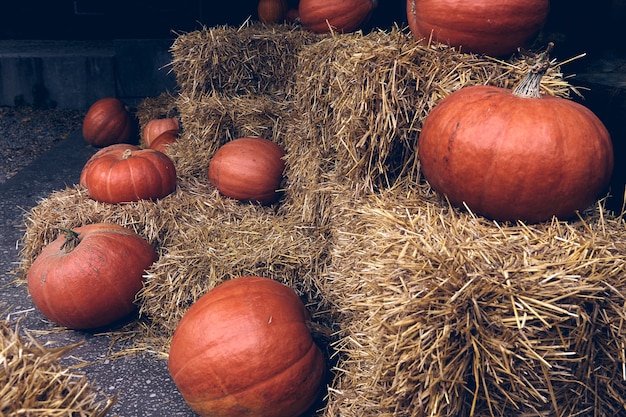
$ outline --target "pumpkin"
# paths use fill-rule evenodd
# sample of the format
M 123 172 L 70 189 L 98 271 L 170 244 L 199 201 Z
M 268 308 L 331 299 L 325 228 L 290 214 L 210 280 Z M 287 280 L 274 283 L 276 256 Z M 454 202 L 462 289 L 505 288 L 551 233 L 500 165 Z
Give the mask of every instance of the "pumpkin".
M 150 144 L 149 148 L 157 150 L 163 153 L 166 153 L 167 148 L 173 143 L 178 141 L 178 130 L 168 130 L 163 132 L 153 140 Z
M 279 145 L 265 138 L 253 137 L 243 137 L 227 142 L 218 149 L 210 160 L 208 171 L 209 182 L 223 195 L 242 201 L 255 201 L 264 204 L 270 204 L 276 201 L 280 196 L 278 190 L 282 181 L 285 164 L 283 158 L 285 152 Z
M 80 178 L 80 184 L 87 188 L 91 198 L 98 201 L 109 203 L 131 202 L 146 199 L 158 199 L 166 196 L 174 191 L 177 183 L 175 166 L 169 157 L 154 149 L 142 149 L 135 145 L 123 144 L 116 144 L 104 148 L 95 153 L 86 163 L 83 167 Z
M 549 10 L 549 0 L 475 0 L 471 1 L 459 0 L 407 0 L 406 7 L 409 28 L 416 39 L 431 39 L 457 47 L 461 47 L 464 52 L 502 56 L 513 53 L 520 47 L 525 47 L 539 32 L 545 24 Z
M 129 141 L 134 131 L 133 121 L 130 113 L 123 102 L 116 98 L 108 97 L 99 100 L 92 104 L 88 110 L 83 120 L 82 129 L 82 134 L 85 141 L 94 146 L 99 147 L 104 147 L 110 145 Z
M 378 4 L 378 0 L 344 0 L 340 1 L 332 0 L 300 0 L 298 7 L 299 18 L 303 28 L 314 33 L 327 33 L 333 31 L 345 33 L 353 31 L 367 21 L 371 14 Z
M 325 357 L 313 340 L 307 324 L 310 320 L 308 312 L 302 302 L 292 289 L 272 279 L 253 276 L 244 276 L 227 281 L 217 286 L 198 299 L 184 315 L 174 332 L 169 351 L 168 368 L 173 381 L 189 406 L 201 416 L 224 417 L 254 416 L 259 417 L 297 417 L 312 406 L 320 394 L 326 370 Z
M 134 301 L 137 293 L 142 287 L 144 273 L 156 259 L 157 255 L 151 245 L 135 232 L 117 224 L 97 223 L 68 230 L 44 248 L 28 270 L 27 277 L 28 291 L 36 307 L 50 320 L 60 325 L 73 329 L 91 329 L 109 325 L 129 315 L 136 307 Z
M 150 148 L 153 141 L 160 135 L 164 132 L 169 131 L 174 131 L 178 132 L 180 128 L 178 118 L 174 117 L 167 117 L 165 118 L 157 118 L 149 120 L 145 125 L 142 132 L 142 138 L 144 146 Z
M 549 63 L 546 53 L 543 62 L 537 64 L 513 91 L 499 87 L 478 85 L 461 88 L 440 101 L 426 117 L 418 141 L 418 152 L 422 173 L 434 190 L 446 196 L 452 204 L 467 207 L 474 212 L 494 220 L 507 221 L 521 220 L 532 223 L 548 220 L 553 216 L 566 219 L 587 208 L 608 185 L 613 170 L 614 158 L 611 138 L 604 125 L 592 111 L 573 100 L 539 94 L 539 82 Z
M 257 12 L 259 20 L 264 23 L 281 23 L 285 19 L 288 6 L 287 0 L 259 0 L 257 7 Z

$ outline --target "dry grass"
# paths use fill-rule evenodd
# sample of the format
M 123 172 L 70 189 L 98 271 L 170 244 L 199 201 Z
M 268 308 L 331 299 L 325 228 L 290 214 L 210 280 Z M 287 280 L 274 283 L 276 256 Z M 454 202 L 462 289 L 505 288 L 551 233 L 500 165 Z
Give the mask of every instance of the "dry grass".
M 84 375 L 73 372 L 59 363 L 59 359 L 77 346 L 73 345 L 57 348 L 50 348 L 42 345 L 33 337 L 28 334 L 24 337 L 20 336 L 17 324 L 14 330 L 8 322 L 0 320 L 0 415 L 4 416 L 79 417 L 103 417 L 116 401 L 96 391 Z

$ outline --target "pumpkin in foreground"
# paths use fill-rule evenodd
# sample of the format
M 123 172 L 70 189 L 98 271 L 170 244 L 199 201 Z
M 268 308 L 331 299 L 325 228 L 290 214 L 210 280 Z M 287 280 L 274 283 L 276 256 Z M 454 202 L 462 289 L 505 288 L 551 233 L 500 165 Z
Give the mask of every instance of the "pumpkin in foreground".
M 128 144 L 116 144 L 101 149 L 92 156 L 83 167 L 80 178 L 80 184 L 87 188 L 90 197 L 97 201 L 112 203 L 132 202 L 146 199 L 153 200 L 167 196 L 175 190 L 177 182 L 176 169 L 170 158 L 161 152 L 153 149 L 142 149 L 137 146 Z
M 176 329 L 170 347 L 168 368 L 172 378 L 188 405 L 202 417 L 297 417 L 309 409 L 320 396 L 326 370 L 325 357 L 313 340 L 307 324 L 311 320 L 304 304 L 292 289 L 272 279 L 253 276 L 246 276 L 229 280 L 212 289 L 194 303 L 183 317 Z
M 582 105 L 568 99 L 539 94 L 539 82 L 549 63 L 546 53 L 545 60 L 537 65 L 514 91 L 490 86 L 472 86 L 462 88 L 443 99 L 427 116 L 420 134 L 418 153 L 423 174 L 434 190 L 446 196 L 452 204 L 462 207 L 466 205 L 474 212 L 494 220 L 507 221 L 521 220 L 532 223 L 548 220 L 553 216 L 566 219 L 589 207 L 610 182 L 614 162 L 613 147 L 608 131 L 596 115 Z
M 122 101 L 113 97 L 108 97 L 98 100 L 90 106 L 83 120 L 82 129 L 82 134 L 85 141 L 94 146 L 99 147 L 103 147 L 129 141 L 134 131 L 133 120 L 130 113 Z
M 285 152 L 279 145 L 265 138 L 253 137 L 246 137 L 233 140 L 224 144 L 216 151 L 209 164 L 208 175 L 210 183 L 223 195 L 242 201 L 253 201 L 265 204 L 275 203 L 281 195 L 278 191 L 282 181 L 285 164 L 283 159 Z
M 300 0 L 298 6 L 298 14 L 303 28 L 314 33 L 328 33 L 332 31 L 343 33 L 352 32 L 367 21 L 378 4 L 378 0 L 344 0 L 340 1 L 332 0 Z
M 502 56 L 514 53 L 518 47 L 526 47 L 538 34 L 546 22 L 549 10 L 549 0 L 471 0 L 407 0 L 406 8 L 409 28 L 416 39 L 434 40 L 457 47 L 461 47 L 464 52 Z
M 27 273 L 28 290 L 36 307 L 50 320 L 60 325 L 73 329 L 92 329 L 108 325 L 129 315 L 136 307 L 134 303 L 136 295 L 142 287 L 144 273 L 157 258 L 157 254 L 149 243 L 136 233 L 122 226 L 106 223 L 96 223 L 68 230 L 44 248 L 35 260 Z

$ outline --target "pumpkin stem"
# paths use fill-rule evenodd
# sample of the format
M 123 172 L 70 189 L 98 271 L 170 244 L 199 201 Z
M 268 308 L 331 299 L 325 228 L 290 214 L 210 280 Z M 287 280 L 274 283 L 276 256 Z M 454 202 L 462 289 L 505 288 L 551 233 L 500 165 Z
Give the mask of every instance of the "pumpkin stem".
M 66 253 L 70 252 L 78 245 L 79 241 L 79 234 L 71 229 L 63 228 L 59 228 L 65 235 L 66 241 L 61 245 L 61 249 L 65 249 Z
M 125 149 L 122 155 L 122 159 L 125 160 L 131 157 L 132 153 L 132 150 L 130 149 Z
M 530 70 L 513 90 L 513 94 L 519 97 L 528 98 L 541 98 L 540 87 L 541 79 L 552 64 L 549 55 L 555 43 L 549 42 L 545 51 L 539 54 L 535 54 L 525 51 L 520 50 L 521 53 L 535 59 L 535 63 L 531 66 Z

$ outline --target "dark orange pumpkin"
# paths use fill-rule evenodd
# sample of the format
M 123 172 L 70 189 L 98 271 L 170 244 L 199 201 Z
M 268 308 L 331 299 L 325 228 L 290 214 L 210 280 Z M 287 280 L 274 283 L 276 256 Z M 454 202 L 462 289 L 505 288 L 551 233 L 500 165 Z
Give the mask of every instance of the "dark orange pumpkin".
M 80 178 L 80 184 L 87 188 L 90 196 L 95 200 L 110 203 L 130 202 L 145 199 L 158 199 L 166 196 L 175 190 L 177 182 L 175 166 L 169 157 L 154 149 L 142 149 L 136 146 L 127 144 L 116 144 L 103 148 L 91 157 L 84 166 Z
M 427 116 L 420 135 L 418 153 L 423 174 L 434 190 L 448 197 L 451 203 L 461 207 L 465 204 L 474 212 L 495 220 L 538 222 L 547 220 L 554 216 L 567 219 L 590 206 L 609 183 L 614 163 L 613 147 L 608 131 L 598 117 L 587 108 L 571 100 L 539 94 L 539 83 L 543 70 L 534 69 L 514 91 L 491 86 L 470 86 L 458 90 L 442 100 Z
M 407 0 L 407 17 L 410 30 L 416 39 L 434 40 L 457 47 L 461 47 L 464 52 L 502 56 L 514 53 L 518 47 L 526 47 L 530 41 L 534 39 L 544 25 L 549 11 L 549 0 L 471 0 Z
M 157 258 L 157 254 L 149 243 L 132 231 L 116 224 L 98 223 L 69 230 L 45 247 L 30 267 L 27 276 L 28 289 L 35 305 L 47 318 L 60 325 L 74 329 L 90 329 L 105 326 L 125 317 L 135 310 L 134 301 L 137 293 L 142 287 L 144 273 Z
M 92 104 L 88 110 L 83 120 L 82 131 L 83 138 L 91 145 L 99 147 L 104 147 L 110 145 L 129 141 L 134 131 L 133 121 L 130 113 L 123 102 L 116 98 L 109 97 L 101 99 Z
M 168 368 L 174 382 L 190 407 L 201 416 L 224 417 L 254 416 L 259 417 L 297 417 L 310 408 L 320 394 L 326 369 L 324 356 L 313 340 L 308 327 L 309 315 L 303 303 L 291 288 L 269 278 L 247 276 L 229 280 L 209 291 L 192 305 L 176 328 L 170 347 Z
M 255 137 L 246 137 L 233 140 L 221 146 L 214 155 L 209 163 L 208 174 L 210 183 L 223 195 L 242 201 L 255 201 L 264 204 L 270 204 L 276 201 L 280 195 L 278 190 L 282 181 L 285 164 L 283 158 L 285 151 L 277 144 L 267 139 Z
M 343 33 L 352 32 L 368 20 L 371 14 L 378 4 L 378 0 L 344 0 L 340 1 L 332 0 L 300 0 L 298 7 L 299 18 L 303 28 L 314 33 L 327 33 L 333 31 Z
M 168 130 L 163 132 L 158 136 L 151 141 L 149 148 L 157 150 L 165 154 L 169 145 L 178 141 L 178 130 Z
M 174 117 L 168 117 L 164 118 L 150 119 L 145 125 L 143 129 L 142 134 L 143 145 L 148 148 L 150 148 L 153 141 L 161 134 L 166 131 L 174 131 L 178 132 L 180 128 L 178 118 Z
M 285 19 L 288 6 L 287 0 L 259 0 L 257 7 L 257 11 L 258 17 L 260 21 L 267 24 L 272 23 L 282 23 Z

